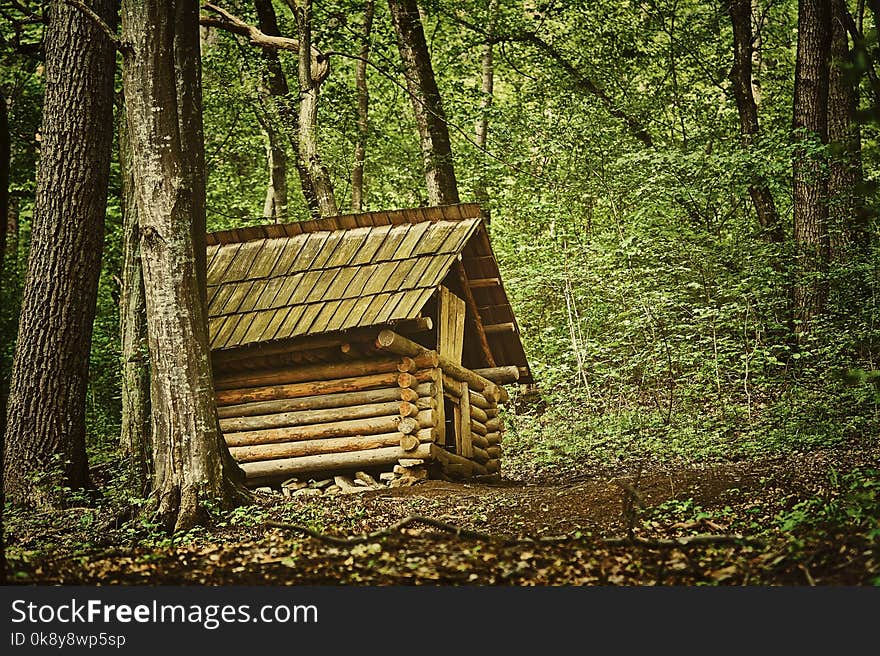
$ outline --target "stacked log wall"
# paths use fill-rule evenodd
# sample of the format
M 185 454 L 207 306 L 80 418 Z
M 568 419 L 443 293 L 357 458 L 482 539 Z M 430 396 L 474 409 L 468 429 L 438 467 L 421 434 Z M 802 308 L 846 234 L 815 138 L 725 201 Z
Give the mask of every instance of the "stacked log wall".
M 374 467 L 396 463 L 401 458 L 433 459 L 431 447 L 437 436 L 436 387 L 441 376 L 435 355 L 415 358 L 379 354 L 373 358 L 268 369 L 219 371 L 215 377 L 216 399 L 221 429 L 231 453 L 244 469 L 250 483 L 314 472 Z

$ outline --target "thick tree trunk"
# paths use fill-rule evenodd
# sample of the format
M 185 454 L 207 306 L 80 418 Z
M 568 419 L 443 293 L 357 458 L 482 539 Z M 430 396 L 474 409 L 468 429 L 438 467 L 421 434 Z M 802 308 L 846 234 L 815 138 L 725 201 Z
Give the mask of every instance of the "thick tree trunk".
M 447 124 L 428 49 L 416 0 L 389 0 L 389 7 L 396 34 L 406 82 L 418 128 L 420 137 L 429 204 L 436 205 L 459 203 L 459 197 Z
M 828 140 L 831 150 L 828 184 L 829 214 L 828 221 L 829 240 L 832 259 L 842 259 L 849 248 L 864 248 L 867 244 L 867 219 L 862 188 L 863 181 L 860 126 L 856 118 L 858 103 L 857 80 L 853 77 L 851 56 L 842 12 L 846 10 L 841 1 L 834 2 L 834 16 L 832 21 L 831 62 L 828 97 Z
M 124 41 L 131 46 L 124 65 L 127 119 L 132 151 L 139 153 L 134 162 L 134 179 L 141 233 L 141 252 L 146 299 L 151 370 L 152 430 L 154 471 L 153 500 L 156 511 L 168 527 L 183 531 L 203 519 L 203 501 L 212 500 L 222 507 L 229 507 L 246 499 L 241 472 L 234 464 L 220 435 L 214 399 L 207 333 L 204 275 L 204 170 L 198 37 L 198 3 L 192 0 L 124 0 L 122 9 Z
M 753 69 L 753 40 L 751 10 L 751 0 L 729 0 L 728 9 L 733 29 L 733 42 L 734 60 L 730 75 L 740 120 L 740 132 L 742 145 L 748 150 L 752 147 L 759 132 L 758 105 L 754 92 Z M 784 231 L 780 221 L 772 194 L 763 175 L 755 173 L 749 184 L 749 192 L 759 223 L 769 240 L 779 242 L 784 241 Z
M 298 77 L 300 93 L 299 128 L 299 154 L 308 171 L 317 200 L 319 211 L 322 216 L 335 216 L 338 212 L 333 186 L 329 172 L 319 157 L 317 131 L 317 112 L 320 85 L 327 73 L 320 75 L 313 65 L 311 34 L 311 0 L 304 0 L 293 7 L 296 19 L 299 41 L 298 64 Z
M 352 192 L 351 208 L 353 212 L 363 212 L 364 200 L 364 175 L 366 146 L 368 135 L 369 123 L 368 119 L 369 97 L 367 82 L 367 61 L 370 53 L 372 26 L 374 11 L 374 0 L 365 0 L 364 7 L 364 14 L 361 38 L 360 60 L 356 63 L 357 125 L 357 140 L 355 145 L 354 162 L 351 176 Z
M 82 489 L 89 484 L 85 445 L 85 403 L 91 338 L 100 270 L 112 135 L 113 84 L 115 69 L 115 46 L 88 16 L 58 0 L 51 4 L 44 43 L 46 83 L 42 128 L 42 153 L 37 182 L 31 242 L 7 412 L 6 450 L 4 458 L 6 498 L 14 503 L 53 506 L 59 502 L 52 490 L 65 486 Z M 107 0 L 92 0 L 86 4 L 110 25 L 115 25 L 114 3 Z
M 145 296 L 140 247 L 140 230 L 134 184 L 134 174 L 130 143 L 123 116 L 119 134 L 119 156 L 122 182 L 123 212 L 123 254 L 122 293 L 120 305 L 120 321 L 122 368 L 122 408 L 120 445 L 127 462 L 128 485 L 132 494 L 146 497 L 150 490 L 152 471 L 149 358 Z
M 827 120 L 831 34 L 831 18 L 830 3 L 825 0 L 799 0 L 798 36 L 793 109 L 794 138 L 796 146 L 793 165 L 793 228 L 796 251 L 796 279 L 793 291 L 795 329 L 798 334 L 809 332 L 812 320 L 824 310 L 827 294 L 826 273 L 829 255 L 826 157 L 823 149 L 828 137 L 828 124 Z

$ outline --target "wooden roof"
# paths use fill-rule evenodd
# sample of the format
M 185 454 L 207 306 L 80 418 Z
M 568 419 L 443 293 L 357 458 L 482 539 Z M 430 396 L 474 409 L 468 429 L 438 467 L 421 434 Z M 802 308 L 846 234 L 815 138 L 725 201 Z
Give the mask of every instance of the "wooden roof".
M 478 204 L 457 205 L 357 214 L 286 224 L 262 225 L 207 234 L 209 335 L 212 350 L 229 349 L 257 343 L 385 324 L 416 317 L 460 257 L 467 277 L 477 284 L 471 290 L 484 324 L 516 324 L 503 287 Z M 517 329 L 486 335 L 497 364 L 528 367 Z

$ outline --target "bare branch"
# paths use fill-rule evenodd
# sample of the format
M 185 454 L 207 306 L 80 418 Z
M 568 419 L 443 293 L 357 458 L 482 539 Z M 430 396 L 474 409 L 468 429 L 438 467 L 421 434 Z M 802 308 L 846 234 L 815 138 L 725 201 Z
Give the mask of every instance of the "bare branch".
M 286 50 L 295 53 L 299 53 L 299 40 L 281 36 L 274 36 L 266 34 L 256 27 L 249 24 L 222 8 L 211 3 L 206 3 L 201 7 L 205 10 L 217 14 L 220 18 L 203 17 L 199 20 L 201 25 L 221 29 L 236 34 L 247 37 L 251 44 L 264 48 L 279 50 Z M 317 84 L 321 82 L 329 75 L 329 63 L 327 57 L 316 48 L 311 47 L 312 75 Z

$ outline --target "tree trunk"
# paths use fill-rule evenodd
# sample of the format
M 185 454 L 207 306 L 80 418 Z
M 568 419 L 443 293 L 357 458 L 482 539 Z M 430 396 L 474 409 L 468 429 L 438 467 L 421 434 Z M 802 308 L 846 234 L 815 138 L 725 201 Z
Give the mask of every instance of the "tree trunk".
M 10 168 L 11 160 L 11 141 L 9 129 L 6 97 L 0 89 L 0 217 L 2 217 L 2 228 L 0 228 L 0 289 L 2 289 L 4 278 L 3 274 L 7 245 L 6 241 L 7 231 L 7 222 L 10 208 L 9 201 Z
M 215 405 L 207 335 L 205 291 L 205 202 L 198 25 L 198 3 L 193 0 L 124 0 L 122 7 L 124 41 L 131 46 L 124 68 L 127 119 L 132 151 L 139 153 L 134 162 L 134 185 L 141 231 L 141 252 L 146 299 L 151 373 L 152 426 L 154 472 L 152 504 L 167 527 L 184 531 L 203 519 L 203 501 L 213 500 L 221 507 L 230 507 L 247 499 L 241 471 L 234 464 L 220 433 Z
M 309 173 L 321 216 L 333 216 L 338 214 L 334 191 L 329 172 L 319 156 L 317 137 L 317 111 L 320 85 L 324 78 L 317 71 L 313 64 L 311 33 L 311 0 L 305 0 L 299 3 L 292 3 L 292 8 L 295 14 L 299 40 L 298 65 L 298 77 L 300 93 L 299 128 L 299 154 Z
M 269 179 L 265 195 L 263 215 L 265 219 L 272 221 L 276 223 L 285 221 L 287 216 L 287 156 L 282 144 L 280 136 L 270 121 L 266 121 L 265 132 L 268 140 L 267 149 L 267 161 L 269 173 Z
M 119 158 L 122 183 L 123 227 L 123 254 L 122 293 L 120 305 L 120 321 L 122 368 L 122 406 L 120 447 L 127 461 L 128 486 L 132 494 L 145 497 L 149 494 L 152 471 L 152 451 L 151 438 L 149 356 L 146 316 L 146 306 L 140 249 L 140 231 L 134 185 L 134 174 L 130 143 L 123 116 L 119 132 Z
M 459 199 L 447 122 L 436 82 L 416 0 L 389 0 L 389 7 L 396 34 L 406 82 L 418 128 L 420 137 L 429 204 L 438 205 L 458 203 Z
M 289 135 L 295 135 L 297 140 L 294 144 L 296 153 L 295 164 L 304 198 L 313 216 L 319 216 L 317 199 L 308 170 L 298 154 L 299 123 L 296 109 L 291 101 L 289 85 L 276 50 L 271 48 L 263 48 L 263 56 L 267 66 L 266 87 L 268 98 L 275 107 L 285 132 Z M 284 168 L 286 168 L 286 151 L 280 143 L 281 140 L 277 130 L 273 133 L 267 128 L 270 139 L 270 174 L 272 178 L 270 189 L 275 189 L 273 202 L 282 196 L 279 194 L 281 173 L 280 169 L 280 153 L 284 152 Z M 254 0 L 260 31 L 271 36 L 281 36 L 276 15 L 271 0 Z M 286 219 L 287 189 L 285 181 L 283 198 L 285 207 L 285 216 L 280 218 Z M 279 168 L 272 168 L 278 162 Z M 286 170 L 283 176 L 286 182 Z
M 488 114 L 493 102 L 494 80 L 493 51 L 493 43 L 495 20 L 498 7 L 498 0 L 490 0 L 488 8 L 488 19 L 486 29 L 487 42 L 482 45 L 481 72 L 481 87 L 480 114 L 475 126 L 475 141 L 480 150 L 486 150 L 489 124 Z M 482 171 L 477 177 L 474 189 L 475 200 L 481 205 L 485 214 L 489 218 L 489 197 L 486 185 L 486 174 Z
M 76 489 L 87 487 L 89 481 L 85 445 L 85 409 L 90 347 L 100 270 L 111 147 L 115 47 L 103 32 L 82 12 L 60 1 L 52 3 L 44 40 L 46 85 L 41 133 L 43 139 L 32 225 L 32 235 L 8 405 L 4 483 L 7 501 L 51 507 L 58 504 L 57 490 L 64 486 Z M 92 0 L 87 4 L 109 25 L 115 25 L 114 3 L 107 0 Z
M 831 150 L 828 184 L 830 258 L 837 260 L 842 259 L 849 248 L 864 248 L 867 244 L 867 219 L 862 188 L 863 182 L 860 127 L 856 117 L 858 105 L 857 79 L 853 77 L 852 57 L 849 49 L 847 32 L 844 26 L 842 12 L 846 10 L 841 1 L 834 2 L 834 16 L 832 21 L 831 62 L 828 97 L 828 140 Z
M 800 0 L 798 12 L 798 35 L 793 108 L 793 123 L 795 146 L 793 169 L 793 223 L 796 252 L 796 278 L 793 290 L 795 333 L 802 334 L 809 332 L 812 320 L 823 311 L 827 295 L 826 274 L 829 254 L 829 245 L 827 225 L 828 211 L 827 197 L 828 185 L 824 149 L 828 136 L 828 124 L 827 120 L 831 34 L 831 17 L 830 4 L 825 0 Z
M 751 0 L 729 0 L 728 9 L 733 29 L 733 42 L 734 60 L 730 75 L 740 120 L 741 143 L 746 150 L 751 149 L 759 132 L 758 105 L 754 92 L 753 69 L 753 40 L 751 10 Z M 749 184 L 749 193 L 760 225 L 770 241 L 779 242 L 784 241 L 784 231 L 780 222 L 773 197 L 763 175 L 755 173 Z
M 372 25 L 374 12 L 374 0 L 365 0 L 363 24 L 361 38 L 360 59 L 356 64 L 357 124 L 357 139 L 355 147 L 354 162 L 351 178 L 352 190 L 351 208 L 353 212 L 363 212 L 364 200 L 364 178 L 365 156 L 369 125 L 368 118 L 369 96 L 367 84 L 367 60 L 370 53 Z

